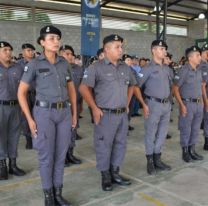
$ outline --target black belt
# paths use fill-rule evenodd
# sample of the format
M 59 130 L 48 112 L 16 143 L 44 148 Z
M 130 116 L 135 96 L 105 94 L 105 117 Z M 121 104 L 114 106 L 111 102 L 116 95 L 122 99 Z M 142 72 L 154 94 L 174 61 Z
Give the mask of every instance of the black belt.
M 67 101 L 62 102 L 64 101 L 62 101 L 54 103 L 50 103 L 46 101 L 42 101 L 36 100 L 35 105 L 40 107 L 47 108 L 61 109 L 69 107 L 69 102 Z
M 18 104 L 18 100 L 7 100 L 9 101 L 4 100 L 0 100 L 0 104 L 10 106 L 14 106 Z
M 188 102 L 201 103 L 201 98 L 182 98 L 182 101 Z
M 112 109 L 105 108 L 101 108 L 101 109 L 103 112 L 107 112 L 116 114 L 120 114 L 126 112 L 126 108 L 122 108 Z
M 145 97 L 148 99 L 153 100 L 157 102 L 161 103 L 165 104 L 163 103 L 168 103 L 169 102 L 169 98 L 166 98 L 162 99 L 148 96 Z

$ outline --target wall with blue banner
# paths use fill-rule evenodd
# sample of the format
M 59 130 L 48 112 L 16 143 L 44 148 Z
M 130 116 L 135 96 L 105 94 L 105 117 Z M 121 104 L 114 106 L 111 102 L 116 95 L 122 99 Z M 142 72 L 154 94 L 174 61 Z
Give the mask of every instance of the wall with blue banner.
M 101 22 L 100 19 L 100 4 L 99 0 L 82 0 L 81 15 L 82 20 L 81 37 L 81 54 L 83 55 L 90 56 L 94 56 L 99 48 L 100 27 Z

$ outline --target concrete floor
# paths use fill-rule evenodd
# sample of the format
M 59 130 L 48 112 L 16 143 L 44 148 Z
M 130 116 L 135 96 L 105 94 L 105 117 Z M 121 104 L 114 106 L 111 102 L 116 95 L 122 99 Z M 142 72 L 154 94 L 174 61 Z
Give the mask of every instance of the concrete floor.
M 93 140 L 92 136 L 93 132 L 93 126 L 90 122 L 88 111 L 86 109 L 83 114 L 84 118 L 81 119 L 81 127 L 79 130 L 79 134 L 84 137 L 82 140 L 77 141 L 77 146 L 75 150 L 76 155 L 82 159 L 84 163 L 79 166 L 72 166 L 65 169 L 63 195 L 75 206 L 158 206 L 208 206 L 208 152 L 202 151 L 203 141 L 202 130 L 200 133 L 200 141 L 197 146 L 197 150 L 204 155 L 204 160 L 192 163 L 184 163 L 181 159 L 181 150 L 179 144 L 179 133 L 177 129 L 177 117 L 178 113 L 176 108 L 174 108 L 173 116 L 174 122 L 170 124 L 170 134 L 174 137 L 166 141 L 163 151 L 163 158 L 167 163 L 171 165 L 173 169 L 169 172 L 161 172 L 155 176 L 149 176 L 146 172 L 146 161 L 144 153 L 143 134 L 144 134 L 143 123 L 143 117 L 132 118 L 131 125 L 135 127 L 128 137 L 128 146 L 125 161 L 121 169 L 122 173 L 132 180 L 132 185 L 128 187 L 114 186 L 113 192 L 103 192 L 100 185 L 100 175 L 95 168 L 95 156 L 93 146 Z M 43 206 L 43 197 L 37 163 L 36 152 L 32 150 L 24 150 L 25 138 L 21 137 L 19 148 L 19 153 L 18 164 L 27 171 L 27 175 L 21 178 L 9 176 L 9 181 L 0 181 L 0 206 Z

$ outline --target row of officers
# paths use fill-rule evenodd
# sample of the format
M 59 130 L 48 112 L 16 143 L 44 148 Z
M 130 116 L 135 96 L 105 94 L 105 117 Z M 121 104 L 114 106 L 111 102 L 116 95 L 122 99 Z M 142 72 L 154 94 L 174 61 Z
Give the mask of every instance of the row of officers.
M 101 175 L 101 186 L 104 191 L 112 191 L 115 184 L 126 186 L 131 184 L 130 180 L 120 175 L 119 171 L 125 156 L 128 127 L 128 106 L 133 95 L 139 100 L 143 108 L 145 121 L 144 126 L 145 133 L 144 140 L 148 174 L 152 175 L 161 170 L 171 170 L 170 166 L 161 160 L 162 149 L 168 130 L 171 108 L 171 103 L 170 99 L 173 93 L 179 104 L 179 118 L 180 142 L 182 150 L 182 158 L 186 163 L 195 160 L 203 160 L 202 156 L 196 153 L 195 148 L 198 139 L 201 121 L 204 116 L 204 130 L 205 142 L 204 149 L 208 149 L 208 91 L 207 87 L 208 75 L 208 44 L 204 45 L 201 50 L 196 45 L 186 49 L 185 54 L 188 61 L 174 77 L 169 68 L 164 62 L 168 47 L 163 40 L 154 40 L 151 45 L 152 61 L 138 72 L 132 71 L 129 66 L 120 60 L 123 51 L 122 46 L 123 38 L 114 34 L 107 36 L 103 39 L 103 47 L 104 59 L 98 61 L 89 66 L 82 75 L 82 69 L 77 67 L 73 61 L 74 51 L 72 47 L 65 45 L 60 47 L 61 31 L 51 24 L 42 28 L 37 42 L 42 46 L 43 50 L 41 55 L 33 59 L 24 59 L 17 63 L 11 63 L 12 47 L 8 42 L 0 41 L 0 168 L 0 180 L 8 179 L 8 173 L 14 175 L 21 176 L 26 173 L 16 165 L 18 140 L 20 136 L 21 122 L 28 122 L 24 134 L 28 139 L 32 137 L 33 148 L 37 150 L 39 163 L 39 168 L 46 206 L 60 205 L 65 206 L 72 205 L 62 195 L 64 166 L 67 157 L 73 154 L 77 130 L 77 121 L 81 107 L 82 97 L 92 110 L 94 121 L 94 144 L 96 155 L 97 168 Z M 23 49 L 33 49 L 30 44 L 24 44 Z M 7 168 L 7 157 L 9 161 L 9 168 Z M 24 114 L 24 119 L 21 114 L 21 110 Z

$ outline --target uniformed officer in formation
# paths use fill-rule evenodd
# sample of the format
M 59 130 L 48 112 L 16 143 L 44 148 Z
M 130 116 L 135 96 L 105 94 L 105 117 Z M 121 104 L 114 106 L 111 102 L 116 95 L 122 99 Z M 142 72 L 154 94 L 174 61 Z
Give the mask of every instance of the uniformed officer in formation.
M 13 47 L 9 43 L 4 41 L 0 41 L 0 180 L 4 180 L 8 179 L 8 175 L 7 164 L 6 159 L 9 158 L 9 173 L 17 176 L 21 176 L 26 175 L 24 171 L 17 167 L 16 163 L 17 153 L 18 144 L 21 130 L 21 122 L 20 120 L 21 116 L 20 109 L 17 98 L 17 89 L 23 72 L 20 65 L 12 62 L 12 55 Z
M 139 77 L 139 86 L 144 88 L 144 93 L 149 110 L 149 116 L 145 120 L 144 126 L 145 130 L 145 149 L 147 161 L 147 172 L 151 175 L 156 173 L 156 169 L 159 170 L 169 170 L 172 168 L 164 163 L 161 159 L 161 151 L 167 135 L 171 109 L 170 100 L 169 101 L 171 79 L 168 66 L 163 64 L 163 61 L 166 55 L 167 46 L 165 42 L 161 40 L 156 40 L 151 43 L 152 60 L 149 64 L 142 68 Z
M 204 136 L 205 140 L 204 145 L 204 150 L 208 150 L 208 98 L 207 100 L 208 94 L 208 44 L 206 43 L 201 49 L 201 62 L 199 66 L 199 68 L 202 72 L 204 77 L 205 77 L 204 79 L 206 83 L 206 85 L 204 93 L 204 106 L 203 123 Z
M 186 49 L 186 57 L 189 62 L 182 67 L 177 75 L 175 75 L 174 93 L 177 100 L 179 104 L 180 109 L 179 120 L 178 126 L 180 131 L 180 142 L 182 149 L 182 159 L 186 162 L 190 162 L 193 160 L 201 160 L 204 158 L 200 155 L 195 152 L 195 146 L 197 142 L 201 123 L 203 114 L 202 87 L 205 87 L 205 83 L 203 80 L 205 76 L 198 67 L 201 61 L 201 52 L 199 48 L 195 46 L 191 47 Z
M 127 106 L 130 101 L 136 81 L 131 71 L 127 65 L 120 60 L 122 53 L 122 46 L 123 38 L 118 35 L 111 34 L 113 35 L 106 36 L 103 41 L 103 46 L 105 57 L 106 58 L 91 65 L 84 73 L 82 84 L 80 86 L 80 91 L 83 97 L 92 109 L 95 124 L 94 131 L 94 144 L 96 153 L 97 169 L 101 172 L 102 180 L 102 189 L 105 191 L 110 191 L 113 189 L 112 182 L 124 186 L 132 184 L 130 181 L 119 174 L 119 169 L 124 159 L 126 147 L 126 143 L 128 128 Z M 92 88 L 94 91 L 94 97 L 92 93 Z M 141 92 L 140 97 L 141 99 Z
M 21 59 L 16 63 L 19 63 L 21 65 L 23 70 L 24 70 L 24 68 L 34 57 L 35 48 L 32 44 L 28 43 L 24 43 L 22 46 L 22 52 L 23 58 Z M 25 117 L 22 114 L 22 128 L 23 134 L 26 138 L 26 149 L 32 149 L 32 139 L 29 126 Z M 28 93 L 28 104 L 31 112 L 34 105 L 35 98 L 35 94 L 34 85 L 32 85 Z
M 79 89 L 83 75 L 83 70 L 79 65 L 75 64 L 75 60 L 74 62 L 75 56 L 74 50 L 71 46 L 67 45 L 64 45 L 60 47 L 59 51 L 61 56 L 62 56 L 67 60 L 71 67 L 72 79 L 74 83 L 76 91 L 77 101 L 77 117 L 79 117 L 81 108 L 82 106 L 82 98 L 80 93 L 78 89 Z M 70 164 L 81 164 L 81 160 L 74 156 L 74 152 L 75 142 L 76 139 L 80 139 L 83 138 L 79 136 L 77 132 L 77 128 L 79 127 L 79 121 L 77 121 L 77 126 L 73 131 L 72 129 L 72 134 L 71 143 L 68 150 L 66 157 L 65 164 L 66 166 L 70 166 Z
M 61 32 L 59 29 L 51 25 L 43 27 L 40 31 L 40 37 L 38 38 L 38 42 L 43 48 L 43 53 L 38 57 L 33 60 L 25 67 L 23 76 L 18 91 L 18 98 L 22 109 L 27 119 L 33 138 L 33 146 L 38 152 L 40 174 L 45 197 L 45 206 L 53 206 L 58 205 L 67 206 L 72 205 L 62 197 L 63 178 L 65 157 L 71 140 L 71 129 L 75 128 L 77 120 L 76 103 L 76 93 L 74 85 L 72 81 L 71 73 L 69 64 L 64 58 L 57 55 L 60 46 Z M 30 86 L 30 85 L 35 80 L 36 97 L 35 106 L 33 110 L 33 116 L 31 115 L 27 101 L 27 92 Z

